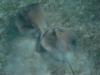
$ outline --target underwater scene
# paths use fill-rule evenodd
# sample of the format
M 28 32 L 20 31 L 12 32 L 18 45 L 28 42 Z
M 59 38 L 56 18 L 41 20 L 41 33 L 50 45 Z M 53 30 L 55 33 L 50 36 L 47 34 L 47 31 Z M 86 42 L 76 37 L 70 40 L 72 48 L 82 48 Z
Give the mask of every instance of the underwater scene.
M 100 75 L 100 0 L 0 0 L 0 75 Z

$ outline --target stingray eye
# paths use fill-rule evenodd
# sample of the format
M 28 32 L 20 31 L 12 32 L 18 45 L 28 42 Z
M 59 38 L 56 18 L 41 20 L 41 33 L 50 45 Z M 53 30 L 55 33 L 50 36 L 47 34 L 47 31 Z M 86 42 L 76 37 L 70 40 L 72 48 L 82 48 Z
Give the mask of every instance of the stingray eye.
M 77 40 L 76 39 L 72 39 L 71 42 L 72 45 L 75 46 L 77 45 Z
M 55 36 L 56 35 L 56 31 L 54 29 L 52 32 L 52 36 Z
M 60 32 L 64 32 L 64 30 L 63 29 L 59 29 Z
M 29 19 L 24 15 L 26 14 L 21 15 L 23 14 L 18 14 L 18 16 L 21 22 L 22 21 L 23 23 L 22 27 L 26 29 L 34 29 L 34 28 L 32 24 Z
M 24 25 L 23 28 L 28 29 L 33 29 L 35 28 L 31 25 Z
M 57 31 L 53 30 L 49 33 L 48 38 L 50 40 L 47 40 L 54 43 L 55 40 L 56 42 L 56 32 Z
M 37 51 L 37 52 L 42 53 L 48 52 L 47 51 L 44 47 L 40 45 L 40 47 Z

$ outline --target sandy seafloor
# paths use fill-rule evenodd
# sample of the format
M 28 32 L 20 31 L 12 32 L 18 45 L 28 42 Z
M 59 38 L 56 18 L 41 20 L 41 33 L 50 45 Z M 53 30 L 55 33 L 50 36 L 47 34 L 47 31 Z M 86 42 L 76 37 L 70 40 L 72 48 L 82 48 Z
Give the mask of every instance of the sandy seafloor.
M 100 0 L 0 0 L 0 35 L 1 33 L 0 37 L 0 71 L 2 71 L 3 63 L 5 63 L 5 57 L 6 51 L 3 49 L 6 44 L 7 43 L 3 44 L 5 41 L 5 36 L 9 36 L 7 35 L 2 34 L 5 30 L 5 28 L 8 24 L 9 15 L 10 16 L 16 13 L 17 10 L 21 7 L 27 6 L 28 5 L 32 3 L 41 2 L 44 4 L 45 14 L 47 18 L 48 25 L 52 26 L 61 26 L 76 32 L 78 37 L 78 44 L 80 48 L 80 51 L 83 51 L 89 54 L 87 55 L 92 58 L 94 63 L 93 72 L 92 70 L 92 75 L 100 75 Z

